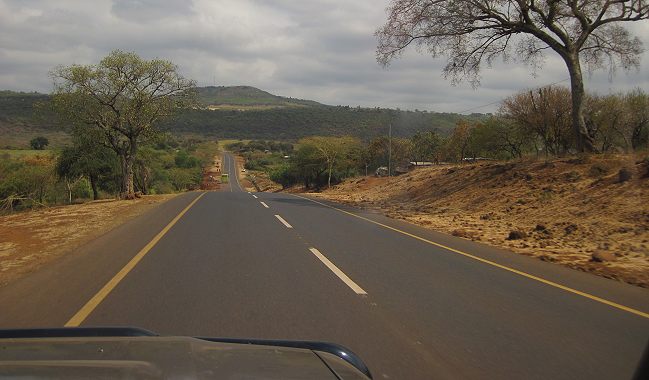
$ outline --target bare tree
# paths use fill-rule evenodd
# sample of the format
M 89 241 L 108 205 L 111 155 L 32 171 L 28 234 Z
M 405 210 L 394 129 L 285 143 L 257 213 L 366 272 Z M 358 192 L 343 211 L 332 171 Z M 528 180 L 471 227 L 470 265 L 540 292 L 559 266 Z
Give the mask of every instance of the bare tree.
M 530 138 L 535 134 L 542 142 L 546 154 L 561 155 L 565 153 L 573 143 L 570 132 L 570 115 L 571 111 L 570 102 L 570 93 L 567 88 L 558 86 L 551 86 L 532 91 L 523 91 L 507 98 L 503 101 L 500 110 L 501 114 L 507 118 L 513 120 L 524 129 Z
M 623 148 L 626 152 L 640 149 L 646 145 L 649 123 L 649 96 L 638 88 L 628 93 L 611 94 L 604 96 L 591 96 L 587 113 L 587 123 L 590 122 L 596 130 L 598 139 L 602 145 L 602 152 L 616 147 Z
M 443 74 L 455 83 L 466 77 L 475 87 L 479 84 L 479 71 L 481 63 L 485 60 L 490 65 L 497 56 L 509 60 L 514 46 L 514 59 L 519 59 L 535 68 L 541 65 L 544 51 L 548 49 L 554 50 L 564 60 L 570 76 L 572 99 L 572 125 L 578 151 L 595 151 L 593 136 L 586 126 L 583 114 L 585 93 L 582 72 L 582 60 L 590 71 L 607 66 L 611 72 L 621 65 L 625 70 L 638 66 L 642 48 L 640 40 L 632 35 L 618 23 L 628 21 L 636 21 L 649 18 L 649 0 L 545 0 L 393 0 L 388 9 L 388 22 L 376 31 L 378 39 L 377 58 L 380 63 L 387 64 L 407 47 L 412 44 L 424 49 L 434 57 L 445 55 L 448 59 Z

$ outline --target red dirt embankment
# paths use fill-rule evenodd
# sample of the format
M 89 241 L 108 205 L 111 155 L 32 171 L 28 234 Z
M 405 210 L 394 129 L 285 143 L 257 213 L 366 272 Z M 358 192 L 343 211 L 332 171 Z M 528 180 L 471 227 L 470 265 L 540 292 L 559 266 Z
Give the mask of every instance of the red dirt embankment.
M 317 195 L 333 200 L 368 208 L 375 208 L 392 217 L 402 219 L 437 230 L 571 267 L 649 288 L 649 158 L 618 155 L 540 161 L 485 163 L 437 166 L 417 169 L 400 177 L 384 178 L 366 177 L 352 179 Z
M 52 207 L 0 216 L 0 287 L 19 278 L 25 274 L 31 272 L 129 220 L 176 196 L 176 193 L 166 195 L 149 195 L 133 200 L 107 200 L 90 202 L 82 204 Z

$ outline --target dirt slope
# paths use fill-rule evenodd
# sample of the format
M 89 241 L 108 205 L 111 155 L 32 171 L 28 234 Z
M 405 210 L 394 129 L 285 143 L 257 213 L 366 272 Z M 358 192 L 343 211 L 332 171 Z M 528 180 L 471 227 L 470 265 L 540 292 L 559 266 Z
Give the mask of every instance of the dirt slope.
M 134 200 L 104 200 L 75 205 L 60 206 L 0 216 L 0 287 L 36 269 L 114 228 L 128 220 L 176 196 L 176 194 L 143 196 Z
M 544 161 L 531 161 L 511 163 L 484 163 L 420 168 L 400 177 L 386 178 L 365 177 L 350 180 L 319 195 L 325 198 L 369 208 L 376 208 L 391 216 L 466 238 L 505 248 L 510 250 L 649 288 L 649 160 L 628 156 L 611 156 Z

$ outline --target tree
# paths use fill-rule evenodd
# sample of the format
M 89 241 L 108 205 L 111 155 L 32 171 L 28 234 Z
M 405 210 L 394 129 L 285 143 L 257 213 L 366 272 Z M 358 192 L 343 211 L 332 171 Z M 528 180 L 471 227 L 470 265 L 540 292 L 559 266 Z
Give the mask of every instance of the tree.
M 490 65 L 496 57 L 511 58 L 511 47 L 515 45 L 515 56 L 536 69 L 541 63 L 545 49 L 551 49 L 559 55 L 566 64 L 571 81 L 572 127 L 578 151 L 595 151 L 593 135 L 587 128 L 584 118 L 585 91 L 582 73 L 582 60 L 590 71 L 607 66 L 612 71 L 621 65 L 625 70 L 639 66 L 639 57 L 642 52 L 641 42 L 620 25 L 621 22 L 636 21 L 649 18 L 649 0 L 538 0 L 393 0 L 388 9 L 388 22 L 376 31 L 378 39 L 377 60 L 385 66 L 411 44 L 424 48 L 434 57 L 445 55 L 448 60 L 443 70 L 444 76 L 456 83 L 465 77 L 476 87 L 479 83 L 479 70 L 483 61 Z
M 459 121 L 449 137 L 447 141 L 447 145 L 448 153 L 455 159 L 460 162 L 462 162 L 466 156 L 470 147 L 471 137 L 471 131 L 475 126 L 466 121 Z
M 316 147 L 312 144 L 305 143 L 301 139 L 298 143 L 298 147 L 291 159 L 291 163 L 295 168 L 295 174 L 296 178 L 303 181 L 305 188 L 309 188 L 311 184 L 317 180 L 327 169 L 323 165 Z
M 493 158 L 522 158 L 523 153 L 530 144 L 530 136 L 529 132 L 511 120 L 495 117 L 491 117 L 478 125 L 471 130 L 470 149 L 477 155 Z
M 589 111 L 586 120 L 596 132 L 599 148 L 601 152 L 606 152 L 620 146 L 626 150 L 630 149 L 630 136 L 624 129 L 627 124 L 625 119 L 628 117 L 621 94 L 612 94 L 605 96 L 595 96 L 590 98 L 588 104 Z
M 169 61 L 158 59 L 144 60 L 134 53 L 129 53 L 115 50 L 95 65 L 72 65 L 55 69 L 51 74 L 55 82 L 55 86 L 52 100 L 55 111 L 78 128 L 100 130 L 103 136 L 103 143 L 113 149 L 119 158 L 122 170 L 121 197 L 129 199 L 135 198 L 133 174 L 133 168 L 139 144 L 159 133 L 156 123 L 162 119 L 170 116 L 181 107 L 192 103 L 195 83 L 179 74 L 177 66 Z
M 442 139 L 435 131 L 422 131 L 417 133 L 411 138 L 412 154 L 416 161 L 425 161 L 432 160 L 439 164 L 442 144 Z
M 626 94 L 612 94 L 604 96 L 595 96 L 590 98 L 587 116 L 587 122 L 593 125 L 592 129 L 596 131 L 598 140 L 601 145 L 601 150 L 606 151 L 616 147 L 622 148 L 626 151 L 636 150 L 646 145 L 648 136 L 649 118 L 649 96 L 640 89 L 636 89 Z
M 628 121 L 629 123 L 628 128 L 631 132 L 631 143 L 632 149 L 636 150 L 646 146 L 649 141 L 649 95 L 640 89 L 638 88 L 625 95 L 625 103 L 629 118 Z
M 331 183 L 332 173 L 337 166 L 340 167 L 342 162 L 349 160 L 353 152 L 360 149 L 360 143 L 357 138 L 347 137 L 326 137 L 317 136 L 306 138 L 301 140 L 299 144 L 312 145 L 320 158 L 323 160 L 326 165 L 327 179 L 327 185 L 330 189 Z
M 41 135 L 30 140 L 30 146 L 35 150 L 42 150 L 49 144 L 49 140 Z
M 296 183 L 298 179 L 295 173 L 295 168 L 288 164 L 283 164 L 278 167 L 273 169 L 269 174 L 269 178 L 274 182 L 278 183 L 285 189 Z
M 412 145 L 409 139 L 394 137 L 390 140 L 387 136 L 380 136 L 371 140 L 367 149 L 370 157 L 371 157 L 370 161 L 374 163 L 373 167 L 384 166 L 388 166 L 390 152 L 391 154 L 391 160 L 393 164 L 391 165 L 392 175 L 394 172 L 394 168 L 400 165 L 404 165 L 408 163 L 412 156 Z
M 85 131 L 74 128 L 72 131 L 72 146 L 64 147 L 59 155 L 55 167 L 56 173 L 60 178 L 65 180 L 68 188 L 68 196 L 71 197 L 71 183 L 84 176 L 88 178 L 92 189 L 94 201 L 99 199 L 99 192 L 100 182 L 110 181 L 114 179 L 116 170 L 117 158 L 112 150 L 99 142 L 102 134 L 98 131 Z
M 573 138 L 570 132 L 571 126 L 571 117 L 570 92 L 567 88 L 550 86 L 533 91 L 523 91 L 507 98 L 503 101 L 500 110 L 503 116 L 516 122 L 526 133 L 531 139 L 534 134 L 541 140 L 546 154 L 560 155 L 568 151 L 573 144 Z

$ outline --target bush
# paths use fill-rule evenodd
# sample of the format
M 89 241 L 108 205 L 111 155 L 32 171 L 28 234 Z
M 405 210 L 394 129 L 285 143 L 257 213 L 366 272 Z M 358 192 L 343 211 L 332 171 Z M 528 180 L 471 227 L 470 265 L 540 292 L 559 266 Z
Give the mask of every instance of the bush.
M 37 150 L 41 150 L 45 148 L 49 143 L 48 139 L 42 136 L 38 136 L 30 141 L 30 145 L 33 149 Z
M 92 189 L 89 181 L 85 178 L 81 178 L 78 182 L 77 180 L 72 187 L 72 199 L 92 199 Z
M 58 191 L 54 173 L 54 163 L 52 157 L 44 157 L 38 156 L 19 159 L 10 159 L 0 161 L 0 193 L 0 200 L 10 197 L 24 198 L 13 201 L 6 205 L 9 209 L 20 208 L 27 208 L 37 204 L 42 204 L 51 199 L 56 200 Z M 63 195 L 57 196 L 62 199 Z
M 179 168 L 174 168 L 169 170 L 169 179 L 175 191 L 182 191 L 189 190 L 195 188 L 200 184 L 201 180 L 201 174 L 200 170 Z
M 174 157 L 175 166 L 182 168 L 191 168 L 200 167 L 200 160 L 194 156 L 190 156 L 187 151 L 181 150 L 176 153 L 175 159 Z
M 621 183 L 625 182 L 631 179 L 633 175 L 631 169 L 627 168 L 628 167 L 624 167 L 620 169 L 618 173 L 618 181 Z
M 609 174 L 610 170 L 608 166 L 603 163 L 597 163 L 593 164 L 590 168 L 588 173 L 591 177 L 595 178 L 599 178 Z
M 519 230 L 511 230 L 506 240 L 515 240 L 524 239 L 527 237 L 527 233 L 523 231 Z
M 293 168 L 289 165 L 283 165 L 273 170 L 269 174 L 269 178 L 273 181 L 281 185 L 284 189 L 293 185 L 298 182 L 298 178 Z

